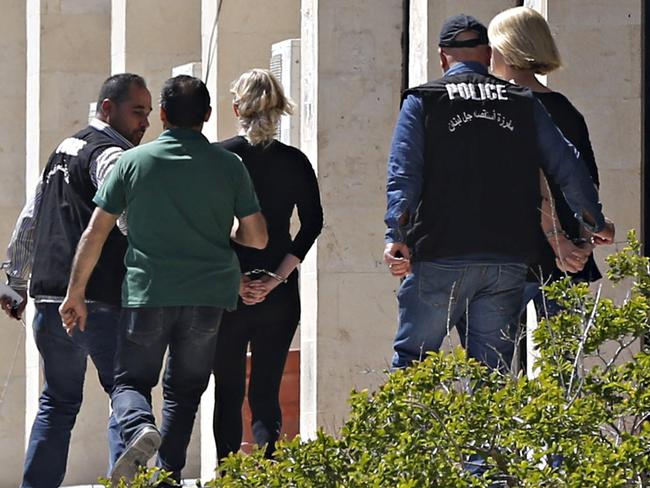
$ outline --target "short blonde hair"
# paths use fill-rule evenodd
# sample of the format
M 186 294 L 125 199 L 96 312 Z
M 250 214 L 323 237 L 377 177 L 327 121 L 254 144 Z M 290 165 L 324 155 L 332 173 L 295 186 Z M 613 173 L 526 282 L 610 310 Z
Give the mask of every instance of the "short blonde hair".
M 239 123 L 250 142 L 254 145 L 271 141 L 275 137 L 280 119 L 283 114 L 293 114 L 294 103 L 284 95 L 284 91 L 280 83 L 270 71 L 265 69 L 253 69 L 241 75 L 231 86 L 231 92 L 234 96 L 234 101 L 239 113 Z
M 503 57 L 507 65 L 517 69 L 532 70 L 538 74 L 547 74 L 562 66 L 560 55 L 547 23 L 543 16 L 533 9 L 525 7 L 516 7 L 504 11 L 493 18 L 488 27 L 488 35 L 492 48 L 498 50 Z

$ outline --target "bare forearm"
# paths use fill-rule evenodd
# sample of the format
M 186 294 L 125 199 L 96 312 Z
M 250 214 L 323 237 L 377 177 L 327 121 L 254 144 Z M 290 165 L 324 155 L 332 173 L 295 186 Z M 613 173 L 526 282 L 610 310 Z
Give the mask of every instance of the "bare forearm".
M 565 238 L 564 232 L 558 219 L 553 198 L 547 181 L 543 173 L 540 171 L 541 207 L 541 226 L 547 240 L 557 256 L 560 245 Z
M 101 254 L 105 239 L 95 235 L 89 227 L 82 235 L 77 248 L 73 261 L 69 285 L 68 286 L 68 294 L 84 294 L 87 284 Z
M 300 259 L 295 256 L 291 254 L 287 254 L 282 261 L 275 271 L 276 274 L 286 279 L 297 267 L 300 263 Z
M 266 247 L 268 240 L 268 236 L 265 219 L 260 212 L 240 219 L 238 227 L 231 234 L 232 240 L 241 245 L 254 248 L 261 249 Z
M 576 245 L 570 240 L 562 228 L 556 212 L 554 200 L 547 181 L 542 172 L 540 172 L 540 187 L 542 200 L 541 219 L 541 226 L 548 242 L 550 245 L 556 257 L 556 266 L 562 271 L 575 273 L 581 271 L 591 251 L 591 248 L 583 248 Z
M 246 246 L 245 239 L 245 232 L 241 228 L 239 221 L 236 221 L 231 231 L 230 235 L 230 239 L 236 243 L 241 245 Z
M 238 229 L 231 237 L 233 241 L 243 246 L 255 248 L 259 249 L 263 249 L 266 245 L 268 237 L 265 230 L 262 230 L 253 232 L 249 229 L 244 229 L 240 226 Z
M 542 172 L 540 170 L 540 182 L 541 204 L 541 223 L 542 229 L 545 233 L 549 233 L 553 231 L 558 232 L 562 231 L 556 212 L 553 197 L 551 193 L 550 188 L 546 179 Z
M 240 226 L 236 229 L 233 229 L 232 233 L 231 231 L 231 240 L 238 244 L 243 246 L 247 246 L 248 245 L 246 241 L 246 234 L 245 232 L 240 230 Z

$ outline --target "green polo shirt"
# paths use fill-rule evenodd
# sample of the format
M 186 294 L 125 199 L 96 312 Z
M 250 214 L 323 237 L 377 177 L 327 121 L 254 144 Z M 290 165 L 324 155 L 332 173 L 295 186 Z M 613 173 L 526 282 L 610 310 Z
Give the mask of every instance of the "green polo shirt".
M 125 151 L 94 198 L 94 202 L 105 211 L 115 215 L 128 211 L 128 248 L 125 258 L 127 272 L 123 283 L 122 304 L 126 307 L 183 306 L 208 306 L 235 308 L 239 291 L 240 273 L 237 257 L 230 246 L 229 238 L 234 218 L 242 218 L 258 212 L 260 208 L 247 170 L 237 156 L 212 144 L 198 131 L 177 128 L 164 131 L 156 141 Z

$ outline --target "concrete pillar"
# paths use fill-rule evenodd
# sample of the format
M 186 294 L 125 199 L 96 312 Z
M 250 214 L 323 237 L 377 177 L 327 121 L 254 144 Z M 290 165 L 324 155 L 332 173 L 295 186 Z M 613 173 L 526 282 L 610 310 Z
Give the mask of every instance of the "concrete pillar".
M 518 5 L 518 0 L 442 0 L 433 2 L 429 0 L 410 0 L 410 28 L 409 85 L 415 86 L 440 77 L 442 73 L 439 65 L 438 50 L 438 41 L 440 29 L 445 19 L 453 15 L 464 13 L 475 17 L 487 26 L 491 19 L 501 11 Z
M 537 10 L 538 12 L 546 18 L 548 15 L 548 0 L 525 0 L 523 3 L 524 6 Z
M 203 70 L 207 75 L 207 68 L 212 70 L 208 77 L 209 87 L 214 100 L 213 104 L 215 121 L 205 130 L 209 139 L 224 139 L 237 134 L 237 123 L 232 111 L 232 97 L 229 90 L 232 82 L 242 73 L 252 68 L 269 68 L 272 44 L 287 39 L 300 37 L 300 0 L 276 0 L 272 2 L 261 2 L 257 0 L 239 0 L 235 2 L 221 2 L 217 0 L 203 0 L 203 20 L 202 25 L 203 47 Z M 221 7 L 218 23 L 215 28 L 215 18 L 220 2 Z
M 152 94 L 154 109 L 150 117 L 151 127 L 144 136 L 143 143 L 156 139 L 162 130 L 157 107 L 162 83 L 171 76 L 172 67 L 198 61 L 201 55 L 201 0 L 188 0 L 180 2 L 176 0 L 112 0 L 111 65 L 111 73 L 132 72 L 144 77 Z
M 16 218 L 25 200 L 25 167 L 24 163 L 25 137 L 26 38 L 25 5 L 24 0 L 9 0 L 4 6 L 0 22 L 0 61 L 4 75 L 3 88 L 0 94 L 0 105 L 9 116 L 0 119 L 0 149 L 2 156 L 4 176 L 0 182 L 0 246 L 9 242 Z M 25 332 L 21 323 L 7 319 L 3 313 L 0 322 L 0 465 L 6 468 L 0 472 L 0 486 L 19 486 L 24 449 L 25 411 L 25 397 L 24 393 L 25 377 Z
M 202 78 L 206 84 L 210 94 L 213 111 L 211 118 L 203 127 L 203 133 L 211 141 L 217 141 L 217 119 L 218 115 L 214 109 L 217 98 L 217 64 L 215 60 L 217 44 L 216 40 L 218 25 L 218 0 L 201 0 L 201 60 Z M 200 478 L 204 481 L 211 479 L 215 476 L 215 470 L 217 466 L 217 453 L 213 435 L 212 417 L 215 403 L 214 398 L 214 391 L 215 387 L 214 376 L 211 376 L 208 386 L 201 399 L 199 420 L 200 424 L 200 457 L 201 461 Z
M 600 193 L 606 212 L 617 224 L 618 240 L 622 242 L 628 229 L 633 228 L 640 232 L 642 223 L 642 117 L 642 0 L 628 0 L 616 2 L 616 7 L 606 0 L 576 0 L 569 2 L 558 0 L 546 0 L 547 18 L 561 54 L 565 67 L 548 75 L 548 87 L 564 93 L 584 116 L 588 127 L 600 175 L 601 187 Z M 607 269 L 603 258 L 620 246 L 609 246 L 596 249 L 597 261 L 601 270 Z M 619 287 L 607 292 L 621 298 L 625 293 L 625 287 Z
M 203 131 L 204 135 L 211 141 L 217 141 L 217 119 L 219 115 L 214 109 L 217 99 L 217 61 L 216 63 L 217 47 L 218 17 L 221 13 L 218 7 L 218 0 L 201 0 L 201 59 L 202 79 L 206 84 L 210 94 L 213 108 L 213 112 L 209 121 L 204 124 Z
M 400 0 L 385 0 L 378 9 L 374 0 L 360 0 L 356 2 L 302 0 L 302 76 L 301 145 L 318 173 L 325 216 L 325 227 L 313 251 L 302 267 L 304 285 L 302 290 L 303 310 L 301 340 L 301 434 L 305 437 L 313 436 L 318 425 L 331 431 L 340 425 L 348 413 L 347 396 L 352 388 L 371 388 L 385 381 L 383 370 L 388 367 L 396 321 L 395 292 L 399 282 L 391 278 L 382 262 L 385 198 L 385 167 L 391 137 L 399 106 L 402 13 Z
M 255 0 L 239 0 L 235 2 L 222 2 L 218 0 L 202 0 L 201 36 L 202 40 L 202 73 L 211 95 L 213 111 L 211 119 L 204 127 L 204 133 L 210 141 L 222 140 L 236 135 L 238 131 L 237 122 L 232 110 L 232 96 L 230 92 L 231 83 L 242 73 L 252 68 L 269 68 L 272 44 L 288 39 L 300 37 L 300 0 L 276 0 L 272 2 L 262 2 Z M 201 439 L 202 479 L 206 480 L 214 476 L 214 470 L 216 466 L 216 450 L 212 436 L 212 414 L 214 406 L 214 384 L 212 379 L 201 401 L 201 429 L 203 434 Z
M 537 11 L 546 18 L 548 18 L 548 0 L 524 0 L 524 6 L 531 8 Z M 548 86 L 548 80 L 547 75 L 536 74 L 536 78 L 543 84 Z
M 26 184 L 28 195 L 32 191 L 49 154 L 63 138 L 68 136 L 86 124 L 89 102 L 95 100 L 101 83 L 109 73 L 110 5 L 109 0 L 91 0 L 83 2 L 69 2 L 58 0 L 28 0 L 26 4 L 27 36 Z M 105 425 L 108 417 L 108 401 L 97 380 L 96 372 L 89 361 L 83 405 L 73 433 L 65 485 L 93 481 L 106 472 L 107 453 Z M 26 352 L 26 436 L 28 436 L 37 407 L 42 384 L 39 378 L 39 357 L 31 337 L 31 317 L 28 317 L 29 337 Z M 22 459 L 15 467 L 22 472 Z

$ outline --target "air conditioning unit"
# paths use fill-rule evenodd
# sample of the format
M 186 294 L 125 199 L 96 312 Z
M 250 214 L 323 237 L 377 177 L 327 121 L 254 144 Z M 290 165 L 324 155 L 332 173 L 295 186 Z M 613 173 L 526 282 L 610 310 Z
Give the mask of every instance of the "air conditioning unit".
M 192 76 L 196 78 L 201 78 L 201 62 L 193 62 L 173 67 L 171 72 L 173 77 L 177 76 L 182 75 Z
M 284 115 L 281 120 L 278 130 L 277 139 L 286 144 L 298 147 L 300 143 L 300 112 L 298 104 L 300 100 L 300 39 L 290 39 L 272 44 L 271 54 L 270 70 L 281 83 L 284 89 L 286 95 L 290 97 L 296 105 L 293 116 Z
M 89 123 L 96 117 L 97 111 L 97 102 L 91 102 L 90 104 L 89 102 L 88 122 Z

